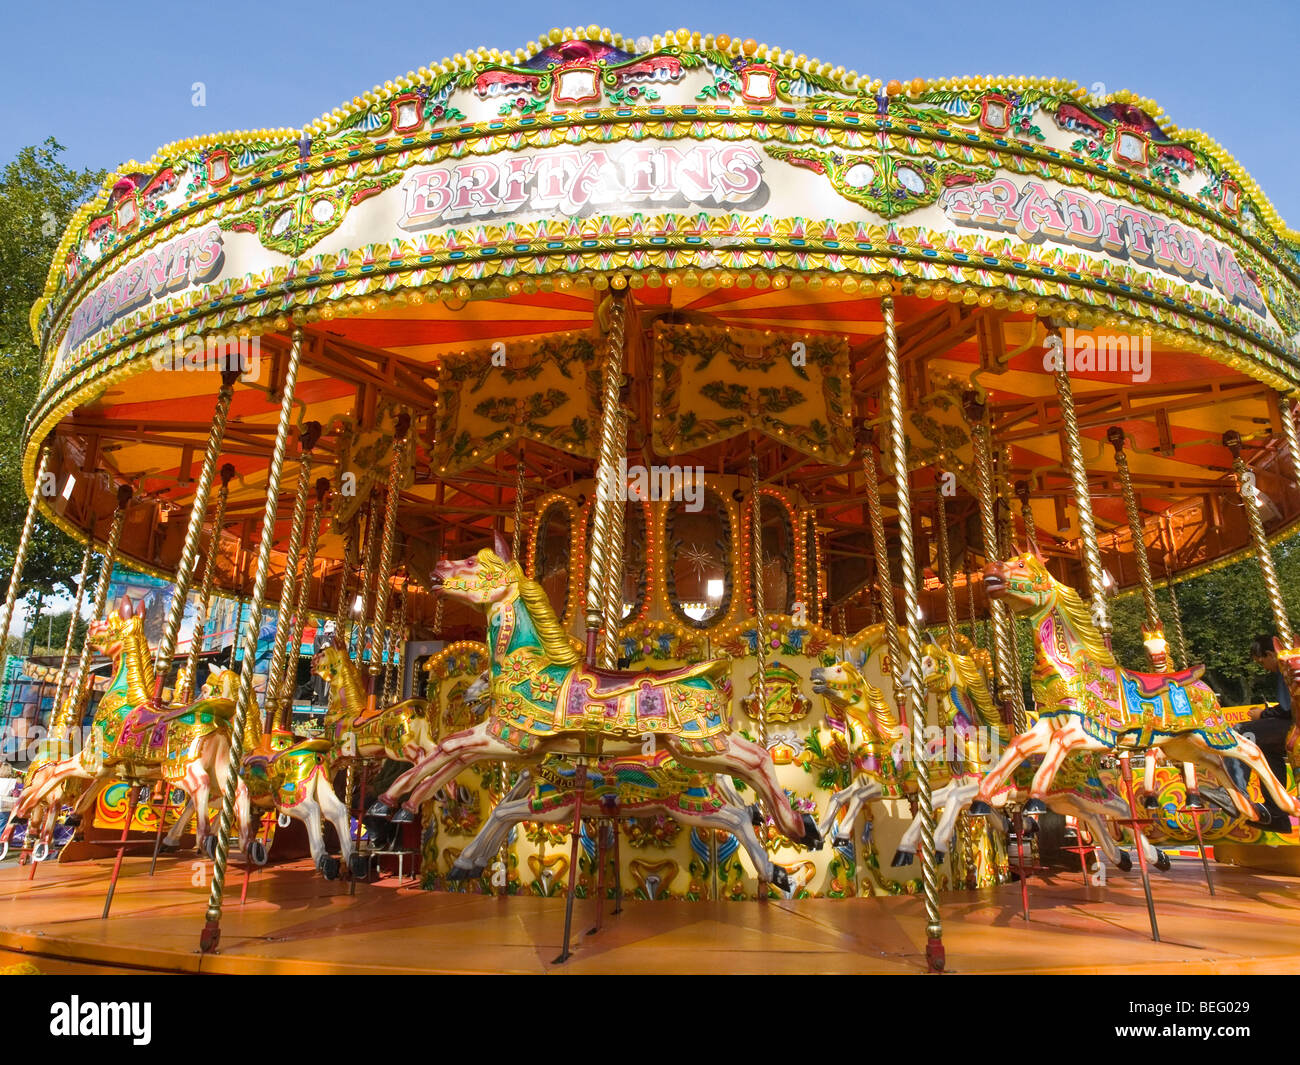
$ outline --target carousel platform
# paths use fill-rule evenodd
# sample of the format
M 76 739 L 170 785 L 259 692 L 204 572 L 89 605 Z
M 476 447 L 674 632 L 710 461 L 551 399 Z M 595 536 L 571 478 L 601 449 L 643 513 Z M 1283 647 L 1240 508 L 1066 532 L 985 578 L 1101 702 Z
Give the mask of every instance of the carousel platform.
M 243 874 L 233 868 L 220 953 L 201 957 L 196 948 L 208 890 L 195 884 L 196 868 L 190 859 L 168 859 L 150 879 L 147 859 L 127 857 L 109 921 L 100 920 L 110 862 L 42 866 L 34 880 L 10 862 L 0 869 L 0 970 L 56 973 L 369 974 L 390 973 L 923 973 L 923 908 L 918 898 L 699 903 L 633 901 L 595 937 L 583 936 L 592 919 L 592 903 L 578 904 L 574 956 L 565 966 L 554 965 L 562 928 L 563 899 L 429 892 L 387 880 L 355 887 L 314 877 L 306 862 L 275 867 L 252 878 L 245 904 L 239 903 Z M 1018 886 L 946 896 L 942 912 L 951 973 L 1300 973 L 1300 884 L 1292 878 L 1217 866 L 1217 897 L 1209 898 L 1197 863 L 1183 862 L 1153 880 L 1163 943 L 1151 942 L 1140 880 L 1135 873 L 1092 888 L 1075 872 L 1031 882 L 1032 920 L 1022 921 Z

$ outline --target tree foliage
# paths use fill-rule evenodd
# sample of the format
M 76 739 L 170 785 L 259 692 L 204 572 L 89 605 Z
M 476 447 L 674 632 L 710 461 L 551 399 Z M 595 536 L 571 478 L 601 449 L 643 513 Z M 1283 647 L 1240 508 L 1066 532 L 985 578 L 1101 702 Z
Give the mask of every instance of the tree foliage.
M 103 172 L 71 170 L 60 159 L 64 148 L 51 138 L 42 145 L 23 148 L 0 172 L 0 573 L 8 573 L 23 525 L 28 498 L 22 484 L 21 449 L 26 417 L 36 397 L 40 381 L 40 356 L 29 325 L 30 308 L 40 296 L 60 238 L 74 210 L 93 193 L 103 179 Z M 31 597 L 71 590 L 82 552 L 63 532 L 38 519 L 24 572 L 23 589 Z

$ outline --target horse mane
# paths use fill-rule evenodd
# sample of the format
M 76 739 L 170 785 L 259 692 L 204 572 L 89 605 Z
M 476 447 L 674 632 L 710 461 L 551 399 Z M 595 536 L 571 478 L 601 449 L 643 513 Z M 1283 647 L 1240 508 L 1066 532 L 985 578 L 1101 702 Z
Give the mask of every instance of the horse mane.
M 1106 645 L 1100 632 L 1092 620 L 1091 609 L 1075 589 L 1058 581 L 1035 559 L 1036 564 L 1041 568 L 1055 589 L 1056 595 L 1056 606 L 1073 629 L 1088 654 L 1101 666 L 1115 668 L 1117 664 L 1112 652 Z
M 961 686 L 969 693 L 980 719 L 979 724 L 987 726 L 1002 727 L 985 674 L 974 657 L 950 651 L 948 658 Z
M 902 739 L 902 729 L 893 709 L 882 690 L 873 685 L 852 663 L 844 663 L 852 667 L 857 679 L 855 690 L 859 692 L 859 698 L 845 707 L 845 714 L 865 722 L 871 733 L 892 744 Z
M 541 584 L 525 576 L 519 564 L 514 561 L 506 562 L 491 549 L 482 549 L 476 556 L 480 566 L 491 572 L 503 574 L 506 582 L 515 584 L 519 595 L 527 608 L 535 631 L 546 655 L 554 664 L 569 666 L 579 664 L 582 655 L 571 644 L 567 633 L 556 615 L 545 590 Z

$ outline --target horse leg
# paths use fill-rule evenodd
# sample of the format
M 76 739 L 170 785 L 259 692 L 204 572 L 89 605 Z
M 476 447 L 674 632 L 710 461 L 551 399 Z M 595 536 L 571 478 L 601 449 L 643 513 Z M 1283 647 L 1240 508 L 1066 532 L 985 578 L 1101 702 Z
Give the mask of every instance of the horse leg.
M 1232 757 L 1244 762 L 1259 775 L 1260 781 L 1280 808 L 1291 816 L 1300 816 L 1300 803 L 1286 791 L 1284 784 L 1275 775 L 1257 744 L 1238 733 L 1236 747 L 1219 752 L 1223 756 Z M 1208 744 L 1200 735 L 1193 733 L 1189 737 L 1192 744 L 1207 751 L 1211 749 Z
M 1032 780 L 1029 792 L 1029 799 L 1043 801 L 1047 798 L 1053 780 L 1066 756 L 1074 751 L 1090 748 L 1097 749 L 1101 746 L 1086 734 L 1074 719 L 1063 727 L 1053 732 L 1042 761 Z
M 491 760 L 514 762 L 524 760 L 524 756 L 514 748 L 489 735 L 487 721 L 479 725 L 448 737 L 434 754 L 397 779 L 381 799 L 387 804 L 396 803 L 400 784 L 406 788 L 405 780 L 414 785 L 402 806 L 414 814 L 427 797 L 476 761 Z
M 1239 816 L 1249 821 L 1255 821 L 1260 815 L 1250 797 L 1237 788 L 1223 758 L 1223 753 L 1210 747 L 1199 737 L 1192 734 L 1184 734 L 1169 739 L 1160 745 L 1168 755 L 1178 761 L 1189 761 L 1211 767 L 1224 782 L 1223 788 Z M 1206 795 L 1207 791 L 1203 786 L 1202 793 Z M 1211 794 L 1215 789 L 1209 788 Z
M 764 747 L 733 733 L 720 738 L 726 744 L 720 753 L 705 756 L 687 749 L 678 736 L 662 734 L 661 738 L 680 764 L 714 773 L 725 771 L 741 777 L 751 784 L 766 803 L 782 833 L 793 842 L 814 846 L 821 842 L 817 827 L 810 817 L 797 815 L 776 778 L 770 754 Z
M 349 810 L 335 792 L 325 772 L 317 769 L 314 795 L 321 817 L 332 822 L 340 839 L 342 862 L 349 871 L 350 875 L 357 876 L 365 875 L 353 865 L 354 853 Z
M 339 861 L 328 854 L 325 844 L 321 816 L 321 810 L 315 799 L 308 795 L 303 798 L 294 806 L 283 811 L 304 824 L 308 833 L 311 858 L 316 869 L 328 880 L 337 879 L 339 874 Z M 345 828 L 343 836 L 348 835 Z
M 185 805 L 178 814 L 177 818 L 162 840 L 162 849 L 168 850 L 177 848 L 184 829 L 195 809 L 193 799 L 187 792 Z
M 848 802 L 850 789 L 842 789 L 832 794 L 828 802 L 827 808 L 822 820 L 818 826 L 819 833 L 824 839 L 833 837 L 835 841 L 851 840 L 852 828 L 851 822 L 848 834 L 842 834 L 837 831 L 837 815 L 841 809 Z
M 473 880 L 482 876 L 490 861 L 500 849 L 502 843 L 512 827 L 523 820 L 533 820 L 543 823 L 555 823 L 567 820 L 572 816 L 574 796 L 570 796 L 556 805 L 541 812 L 531 811 L 531 797 L 508 797 L 494 808 L 488 819 L 478 833 L 457 858 L 447 877 L 451 880 Z
M 756 833 L 747 808 L 742 804 L 724 806 L 714 812 L 704 813 L 683 810 L 678 804 L 667 806 L 666 812 L 677 821 L 706 830 L 723 830 L 733 835 L 749 857 L 759 881 L 771 883 L 788 896 L 791 890 L 791 884 L 786 870 L 772 862 Z
M 995 766 L 985 775 L 980 784 L 976 799 L 986 805 L 991 803 L 993 795 L 1005 782 L 1023 761 L 1046 750 L 1053 731 L 1050 718 L 1041 718 L 1029 730 L 1013 739 Z

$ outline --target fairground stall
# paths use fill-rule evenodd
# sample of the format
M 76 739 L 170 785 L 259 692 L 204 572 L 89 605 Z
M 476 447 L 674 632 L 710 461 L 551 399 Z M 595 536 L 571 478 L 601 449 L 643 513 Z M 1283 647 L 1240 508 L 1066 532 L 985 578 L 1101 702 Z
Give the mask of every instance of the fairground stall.
M 1024 815 L 1050 809 L 1076 823 L 1087 883 L 1100 850 L 1154 935 L 1168 850 L 1211 846 L 1249 865 L 1252 845 L 1294 845 L 1288 779 L 1241 732 L 1260 708 L 1222 708 L 1197 671 L 1177 613 L 1178 582 L 1248 553 L 1259 559 L 1285 670 L 1294 639 L 1269 551 L 1300 519 L 1294 396 L 1300 389 L 1300 246 L 1250 176 L 1207 135 L 1178 128 L 1153 102 L 1122 91 L 1099 99 L 1056 77 L 881 81 L 750 40 L 680 31 L 635 40 L 595 27 L 558 30 L 519 50 L 477 49 L 380 85 L 301 128 L 200 136 L 120 167 L 71 222 L 31 322 L 44 356 L 43 388 L 27 424 L 24 472 L 33 509 L 104 557 L 88 645 L 65 654 L 52 730 L 26 774 L 29 818 L 80 803 L 88 853 L 102 883 L 178 866 L 189 883 L 191 821 L 212 868 L 191 891 L 185 934 L 213 951 L 240 875 L 245 905 L 275 905 L 270 888 L 296 880 L 360 900 L 377 852 L 401 854 L 432 896 L 500 895 L 552 917 L 542 938 L 571 950 L 563 899 L 730 900 L 740 938 L 747 900 L 848 900 L 824 920 L 858 924 L 867 897 L 909 905 L 923 967 L 941 968 L 953 900 L 1021 895 L 1035 864 Z M 241 600 L 249 618 L 234 672 L 197 670 L 202 638 L 175 654 L 188 598 L 202 625 L 223 598 Z M 151 645 L 131 603 L 108 602 L 106 576 L 114 562 L 176 582 L 162 635 Z M 304 626 L 331 704 L 320 735 L 294 735 L 287 712 Z M 1148 660 L 1116 663 L 1110 648 L 1112 594 L 1141 595 Z M 78 731 L 93 649 L 118 663 L 89 730 Z M 305 822 L 312 863 L 280 862 L 276 830 Z M 1225 870 L 1190 862 L 1181 889 L 1205 897 Z M 2 623 L 22 588 L 23 539 Z M 259 664 L 255 643 L 273 617 L 271 653 Z M 1032 670 L 1016 642 L 1037 643 Z

